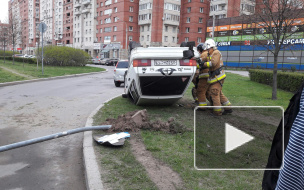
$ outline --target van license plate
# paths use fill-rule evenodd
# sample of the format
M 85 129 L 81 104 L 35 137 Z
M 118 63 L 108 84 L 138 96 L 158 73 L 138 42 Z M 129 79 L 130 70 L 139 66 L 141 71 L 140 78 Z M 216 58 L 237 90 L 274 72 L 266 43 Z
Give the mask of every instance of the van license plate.
M 155 60 L 154 65 L 157 66 L 176 66 L 177 64 L 177 60 Z

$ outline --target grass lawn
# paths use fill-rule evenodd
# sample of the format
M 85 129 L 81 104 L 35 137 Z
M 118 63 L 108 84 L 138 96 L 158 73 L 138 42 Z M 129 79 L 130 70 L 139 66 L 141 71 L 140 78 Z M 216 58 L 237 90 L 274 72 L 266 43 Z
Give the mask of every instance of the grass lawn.
M 105 69 L 93 67 L 86 66 L 84 67 L 61 67 L 45 66 L 44 64 L 44 73 L 42 76 L 42 70 L 41 63 L 38 67 L 38 71 L 37 69 L 37 65 L 36 64 L 32 64 L 24 63 L 24 68 L 23 66 L 23 62 L 15 62 L 14 66 L 11 61 L 7 61 L 4 63 L 2 59 L 0 62 L 0 66 L 2 66 L 15 71 L 22 74 L 31 76 L 34 78 L 44 78 L 67 75 L 84 73 L 95 72 L 104 71 Z
M 147 150 L 151 152 L 154 157 L 171 167 L 176 172 L 180 175 L 184 183 L 183 187 L 177 187 L 177 189 L 261 189 L 263 171 L 199 171 L 194 169 L 194 136 L 193 132 L 194 114 L 192 107 L 188 104 L 192 102 L 190 86 L 184 98 L 177 103 L 171 106 L 135 106 L 129 100 L 119 97 L 107 103 L 94 117 L 94 124 L 100 124 L 104 122 L 106 118 L 116 118 L 120 115 L 135 110 L 147 109 L 150 119 L 154 120 L 160 118 L 165 121 L 172 117 L 186 126 L 189 131 L 177 134 L 170 134 L 163 132 L 159 132 L 143 130 L 139 134 L 143 140 Z M 129 141 L 127 140 L 125 145 L 121 148 L 112 148 L 96 145 L 96 150 L 100 152 L 100 163 L 106 174 L 102 175 L 102 179 L 106 182 L 106 186 L 109 186 L 115 189 L 122 187 L 125 189 L 155 189 L 155 185 L 150 180 L 145 171 L 143 166 L 139 164 L 131 153 Z M 278 90 L 278 100 L 274 101 L 271 100 L 271 87 L 250 81 L 249 78 L 230 73 L 227 73 L 228 78 L 225 80 L 223 91 L 234 106 L 281 106 L 286 109 L 293 94 L 285 91 Z M 218 118 L 214 119 L 206 112 L 199 112 L 201 122 L 207 121 L 212 122 L 215 127 L 221 119 Z M 234 119 L 245 123 L 254 122 L 244 116 Z M 219 139 L 208 139 L 208 136 L 200 143 L 207 143 L 204 141 L 211 141 L 218 144 Z M 215 134 L 219 131 L 218 127 L 208 129 L 211 134 Z M 261 154 L 268 156 L 268 150 L 262 149 Z M 272 112 L 266 117 L 270 118 L 275 116 L 276 112 Z M 215 156 L 208 159 L 216 161 L 221 159 Z M 200 149 L 200 155 L 204 155 L 204 149 Z M 223 115 L 221 118 L 227 117 Z M 202 167 L 207 163 L 203 163 Z M 271 138 L 274 135 L 270 134 Z M 234 155 L 237 157 L 241 155 Z
M 8 71 L 4 70 L 0 68 L 0 83 L 9 82 L 15 81 L 26 80 L 27 78 L 16 75 Z

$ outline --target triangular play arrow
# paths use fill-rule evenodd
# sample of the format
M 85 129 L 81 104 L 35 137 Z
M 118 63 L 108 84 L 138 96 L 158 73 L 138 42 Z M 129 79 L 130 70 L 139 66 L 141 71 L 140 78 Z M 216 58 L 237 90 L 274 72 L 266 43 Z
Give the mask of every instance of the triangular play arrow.
M 225 153 L 227 153 L 248 142 L 254 139 L 254 137 L 234 127 L 227 123 L 225 123 Z

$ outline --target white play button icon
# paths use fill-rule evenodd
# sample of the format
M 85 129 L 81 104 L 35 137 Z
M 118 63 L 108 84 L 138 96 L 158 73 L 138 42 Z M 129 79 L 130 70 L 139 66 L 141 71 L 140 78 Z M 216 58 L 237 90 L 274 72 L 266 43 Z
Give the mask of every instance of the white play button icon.
M 225 123 L 225 153 L 227 153 L 248 142 L 254 139 L 254 137 L 232 126 L 227 123 Z

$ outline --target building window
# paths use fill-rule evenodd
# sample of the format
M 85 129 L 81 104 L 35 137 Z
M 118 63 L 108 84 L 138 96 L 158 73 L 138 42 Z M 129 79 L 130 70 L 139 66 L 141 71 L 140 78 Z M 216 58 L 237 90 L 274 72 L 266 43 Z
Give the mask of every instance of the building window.
M 116 41 L 116 35 L 114 35 L 113 38 L 114 41 Z
M 177 32 L 176 31 L 176 27 L 173 27 L 172 30 L 173 33 Z
M 130 13 L 131 12 L 133 12 L 133 7 L 131 5 L 129 8 Z
M 164 41 L 167 42 L 168 42 L 168 36 L 164 36 Z
M 103 6 L 103 2 L 101 2 L 100 5 L 101 8 Z
M 147 26 L 147 31 L 150 31 L 150 25 Z
M 130 2 L 134 2 L 134 0 L 130 0 Z
M 129 16 L 129 21 L 132 22 L 133 22 L 133 16 Z
M 204 2 L 204 0 L 200 0 L 200 2 Z
M 165 26 L 165 32 L 168 32 L 168 26 Z
M 202 28 L 198 28 L 198 33 L 202 33 Z
M 190 28 L 188 27 L 186 27 L 186 33 L 189 33 L 190 32 Z
M 117 26 L 114 26 L 113 29 L 115 31 L 117 31 Z
M 188 2 L 191 2 L 191 0 L 188 0 Z
M 147 41 L 149 41 L 149 35 L 147 35 Z
M 197 40 L 198 43 L 201 43 L 201 37 L 198 37 Z
M 102 16 L 102 11 L 100 11 L 100 16 Z
M 188 42 L 189 40 L 189 38 L 187 37 L 185 37 L 185 42 Z
M 141 31 L 144 32 L 144 26 L 141 26 Z
M 133 31 L 133 26 L 129 26 L 129 31 Z
M 101 19 L 100 22 L 101 25 L 103 23 Z
M 102 29 L 100 29 L 100 33 L 102 33 Z
M 203 7 L 200 7 L 200 13 L 203 13 Z
M 141 41 L 144 41 L 144 36 L 141 36 Z
M 187 21 L 185 22 L 190 23 L 190 17 L 187 17 Z
M 129 36 L 129 41 L 133 41 L 133 37 L 131 36 Z
M 117 0 L 113 1 L 116 3 L 117 3 Z
M 172 42 L 175 42 L 175 37 L 172 37 Z
M 213 11 L 217 11 L 218 9 L 218 5 L 213 5 L 215 6 L 210 6 L 210 10 Z
M 199 23 L 203 23 L 203 18 L 199 18 Z
M 114 17 L 114 22 L 117 22 L 118 21 L 118 17 Z
M 187 9 L 187 13 L 190 13 L 191 11 L 191 7 L 188 7 Z

